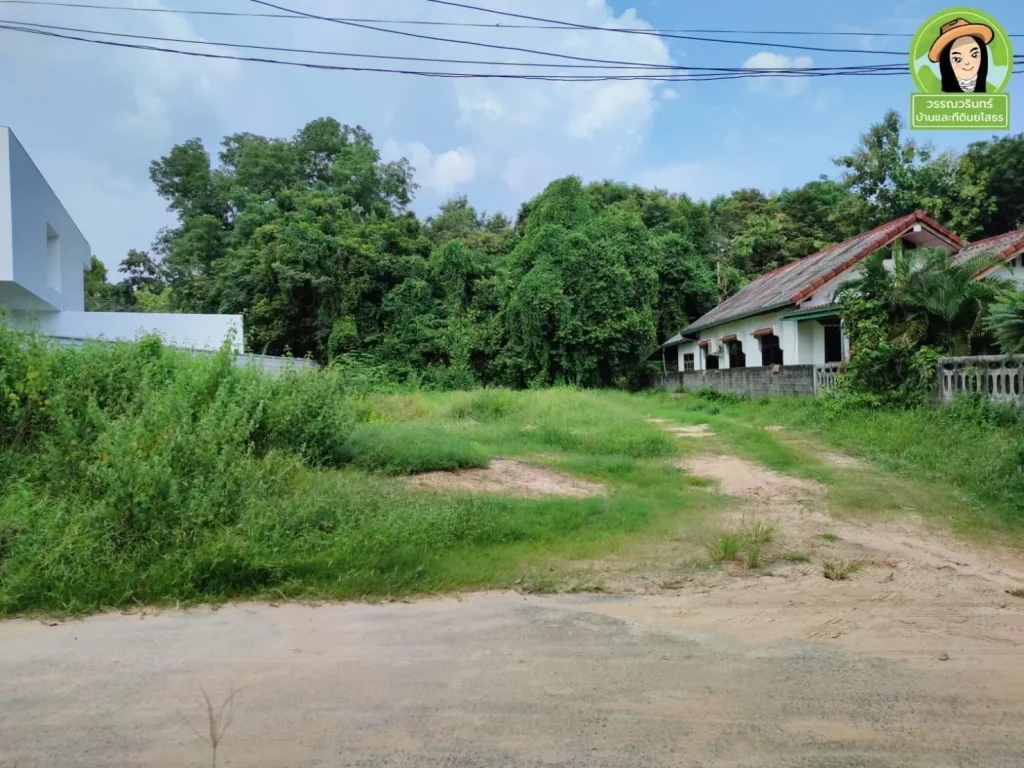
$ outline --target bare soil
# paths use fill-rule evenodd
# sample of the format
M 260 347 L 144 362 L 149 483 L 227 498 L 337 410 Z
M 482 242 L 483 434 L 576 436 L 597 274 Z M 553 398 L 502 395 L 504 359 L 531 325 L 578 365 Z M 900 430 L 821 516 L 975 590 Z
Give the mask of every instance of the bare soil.
M 408 482 L 412 487 L 429 488 L 444 491 L 462 491 L 496 493 L 520 497 L 562 496 L 580 498 L 601 495 L 606 490 L 602 484 L 588 481 L 542 467 L 511 459 L 493 459 L 487 468 L 470 469 L 451 472 L 430 472 L 409 477 Z

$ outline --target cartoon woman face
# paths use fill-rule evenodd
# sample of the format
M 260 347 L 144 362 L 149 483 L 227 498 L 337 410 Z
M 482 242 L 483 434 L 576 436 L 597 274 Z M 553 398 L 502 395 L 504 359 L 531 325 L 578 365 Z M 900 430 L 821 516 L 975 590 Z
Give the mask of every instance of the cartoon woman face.
M 949 55 L 953 70 L 959 80 L 976 80 L 981 62 L 981 45 L 975 38 L 968 36 L 958 38 L 953 42 Z

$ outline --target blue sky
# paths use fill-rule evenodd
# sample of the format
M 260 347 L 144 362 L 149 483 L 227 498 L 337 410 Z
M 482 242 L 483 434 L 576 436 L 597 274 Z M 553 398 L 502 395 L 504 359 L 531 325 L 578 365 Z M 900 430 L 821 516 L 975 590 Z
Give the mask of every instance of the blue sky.
M 326 115 L 368 128 L 386 158 L 407 156 L 417 168 L 417 211 L 428 215 L 446 198 L 465 192 L 479 208 L 514 214 L 519 205 L 558 176 L 573 173 L 588 179 L 611 178 L 657 186 L 703 198 L 745 186 L 777 191 L 836 171 L 830 159 L 851 149 L 862 132 L 892 107 L 906 113 L 912 86 L 910 77 L 761 80 L 673 84 L 426 80 L 394 75 L 329 72 L 174 57 L 152 52 L 124 51 L 0 31 L 0 122 L 13 128 L 101 258 L 113 268 L 131 247 L 147 249 L 158 229 L 173 222 L 148 180 L 148 163 L 190 136 L 200 136 L 214 153 L 222 135 L 242 131 L 287 137 L 311 119 Z M 723 0 L 718 3 L 671 0 L 476 0 L 472 4 L 593 25 L 711 28 L 794 29 L 860 32 L 912 32 L 927 17 L 948 5 L 917 0 L 818 4 L 804 1 Z M 316 21 L 237 19 L 0 5 L 0 18 L 173 37 L 376 53 L 526 61 L 528 56 L 404 38 Z M 791 51 L 766 45 L 732 46 L 587 31 L 431 29 L 428 33 L 593 57 L 695 66 L 742 66 L 751 60 L 763 66 L 815 66 L 902 62 L 903 58 L 872 55 Z M 313 13 L 339 16 L 494 22 L 496 17 L 418 0 L 275 0 Z M 762 38 L 766 40 L 822 46 L 906 50 L 910 39 L 860 37 Z M 247 0 L 103 0 L 142 7 L 262 10 Z M 998 0 L 979 6 L 1012 33 L 1024 33 L 1024 3 Z M 989 135 L 981 132 L 921 132 L 937 149 L 956 148 Z M 1024 96 L 1017 97 L 1011 81 L 1011 126 L 1024 131 Z

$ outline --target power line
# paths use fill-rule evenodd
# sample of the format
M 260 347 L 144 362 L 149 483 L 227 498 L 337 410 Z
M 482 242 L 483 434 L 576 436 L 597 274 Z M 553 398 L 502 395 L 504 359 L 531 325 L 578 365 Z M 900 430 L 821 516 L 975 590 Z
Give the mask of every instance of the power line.
M 66 2 L 55 0 L 0 0 L 0 5 L 11 5 L 55 7 L 182 15 L 227 17 L 286 19 L 300 21 L 310 21 L 308 17 L 284 13 L 226 11 L 214 11 L 202 9 L 149 8 L 121 5 Z M 828 36 L 868 38 L 912 38 L 914 33 L 792 30 L 669 28 L 618 28 L 647 33 L 712 34 L 764 35 L 769 36 Z M 332 17 L 338 20 L 362 23 L 425 26 L 475 28 L 502 30 L 524 29 L 562 31 L 581 28 L 571 25 L 483 23 L 427 20 Z M 1011 34 L 1010 37 L 1021 38 L 1024 34 Z M 602 27 L 593 31 L 610 31 Z
M 763 41 L 744 41 L 676 34 L 655 30 L 643 30 L 606 27 L 600 27 L 503 11 L 476 6 L 451 0 L 427 0 L 429 3 L 478 11 L 507 17 L 567 26 L 574 29 L 578 29 L 660 37 L 693 41 L 762 47 L 770 47 L 818 52 L 852 53 L 871 55 L 884 55 L 907 56 L 905 51 L 877 51 L 871 50 L 809 46 L 780 43 L 767 43 Z
M 439 78 L 470 79 L 491 79 L 566 82 L 646 81 L 667 83 L 716 81 L 768 77 L 890 76 L 905 74 L 897 70 L 890 70 L 855 72 L 761 73 L 736 72 L 660 75 L 565 75 L 543 74 L 457 72 L 334 65 L 307 61 L 296 61 L 205 52 L 90 38 L 44 29 L 0 23 L 0 29 L 10 31 L 119 48 L 158 52 L 216 60 L 233 60 L 332 71 L 386 73 Z
M 296 48 L 158 36 L 127 33 L 0 19 L 2 24 L 84 34 L 172 43 L 293 53 L 370 59 L 495 66 L 542 68 L 613 70 L 648 70 L 652 68 L 636 66 L 497 61 L 466 59 L 456 59 L 360 53 L 331 50 Z M 886 64 L 837 67 L 785 68 L 699 67 L 673 67 L 682 73 L 697 72 L 760 74 L 791 76 L 804 73 L 825 74 L 849 73 L 854 74 L 893 70 L 904 73 L 906 67 L 901 64 Z

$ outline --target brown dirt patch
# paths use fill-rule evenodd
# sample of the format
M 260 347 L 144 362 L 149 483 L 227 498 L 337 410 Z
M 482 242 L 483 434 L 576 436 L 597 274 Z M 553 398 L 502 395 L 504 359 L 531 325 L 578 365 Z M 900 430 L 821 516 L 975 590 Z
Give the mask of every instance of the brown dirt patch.
M 521 497 L 535 497 L 558 496 L 582 498 L 604 494 L 604 485 L 577 478 L 545 468 L 510 459 L 493 459 L 487 468 L 470 469 L 453 472 L 428 472 L 408 478 L 408 484 L 414 487 L 451 491 L 486 492 Z

